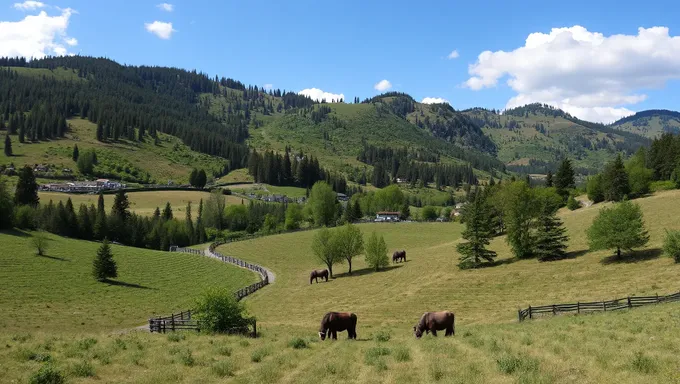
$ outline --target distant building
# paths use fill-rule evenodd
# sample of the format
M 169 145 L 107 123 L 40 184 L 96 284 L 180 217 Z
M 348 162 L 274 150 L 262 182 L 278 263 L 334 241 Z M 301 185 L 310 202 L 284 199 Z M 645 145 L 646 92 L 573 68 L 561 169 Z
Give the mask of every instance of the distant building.
M 337 193 L 337 200 L 340 201 L 348 201 L 349 199 L 349 198 L 346 194 L 342 193 Z
M 399 221 L 400 213 L 401 212 L 377 212 L 375 222 L 392 222 Z

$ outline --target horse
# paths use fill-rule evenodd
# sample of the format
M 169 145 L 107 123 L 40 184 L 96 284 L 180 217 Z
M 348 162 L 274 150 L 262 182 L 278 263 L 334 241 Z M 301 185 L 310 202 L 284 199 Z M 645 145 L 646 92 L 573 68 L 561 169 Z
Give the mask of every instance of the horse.
M 317 284 L 318 282 L 318 278 L 320 278 L 325 279 L 326 283 L 328 281 L 329 273 L 327 269 L 322 269 L 324 270 L 315 270 L 310 273 L 310 284 L 312 284 L 312 280 L 316 280 Z
M 401 261 L 405 262 L 406 260 L 406 251 L 404 250 L 400 250 L 402 251 L 396 251 L 393 253 L 392 260 L 393 263 Z
M 449 311 L 441 311 L 439 312 L 427 312 L 423 314 L 417 326 L 413 326 L 415 337 L 419 339 L 423 333 L 427 333 L 431 332 L 433 336 L 437 337 L 437 331 L 445 330 L 445 336 L 451 336 L 455 335 L 455 314 Z
M 348 334 L 348 339 L 356 339 L 357 337 L 356 331 L 357 317 L 354 313 L 344 312 L 327 312 L 322 319 L 319 331 L 319 336 L 323 342 L 328 334 L 329 339 L 337 340 L 337 332 L 341 332 L 347 330 Z

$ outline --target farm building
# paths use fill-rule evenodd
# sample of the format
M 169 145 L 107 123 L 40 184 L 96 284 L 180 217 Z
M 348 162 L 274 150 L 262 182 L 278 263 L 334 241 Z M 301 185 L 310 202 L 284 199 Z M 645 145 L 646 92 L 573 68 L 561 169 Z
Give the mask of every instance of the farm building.
M 378 222 L 388 222 L 399 221 L 400 213 L 401 212 L 377 212 L 375 221 Z

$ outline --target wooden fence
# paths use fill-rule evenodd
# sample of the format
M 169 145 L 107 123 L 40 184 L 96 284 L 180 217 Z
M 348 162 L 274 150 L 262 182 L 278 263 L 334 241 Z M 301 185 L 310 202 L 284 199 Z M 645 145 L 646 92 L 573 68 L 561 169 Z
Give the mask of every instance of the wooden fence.
M 212 243 L 209 248 L 213 256 L 223 262 L 235 265 L 252 271 L 258 273 L 260 281 L 238 290 L 234 294 L 237 301 L 242 299 L 269 284 L 269 276 L 266 269 L 258 265 L 247 262 L 234 257 L 222 255 L 213 251 L 220 244 Z M 191 318 L 191 310 L 189 310 L 163 317 L 156 317 L 149 319 L 149 328 L 150 332 L 155 332 L 164 333 L 168 331 L 185 330 L 200 331 L 200 323 Z M 249 322 L 253 329 L 251 333 L 247 328 L 233 328 L 226 333 L 235 334 L 249 334 L 253 337 L 257 336 L 256 322 L 253 317 Z M 207 254 L 203 250 L 199 250 L 191 248 L 181 248 L 174 246 L 170 246 L 170 252 L 181 252 L 205 256 Z
M 571 304 L 557 304 L 534 307 L 530 306 L 526 309 L 518 309 L 518 319 L 521 322 L 528 318 L 532 320 L 535 316 L 552 315 L 557 315 L 565 313 L 575 313 L 577 314 L 601 311 L 613 311 L 637 307 L 645 305 L 669 302 L 680 301 L 680 292 L 663 296 L 656 295 L 654 296 L 635 296 L 599 302 L 579 302 Z

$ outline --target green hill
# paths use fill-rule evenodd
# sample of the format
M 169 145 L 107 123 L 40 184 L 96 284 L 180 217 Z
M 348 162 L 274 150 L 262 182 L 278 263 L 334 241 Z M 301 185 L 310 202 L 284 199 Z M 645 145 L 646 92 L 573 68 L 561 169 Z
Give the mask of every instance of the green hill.
M 664 110 L 648 110 L 639 112 L 634 115 L 619 120 L 611 125 L 613 128 L 634 133 L 651 138 L 657 137 L 664 133 L 672 133 L 676 134 L 680 133 L 680 112 Z

